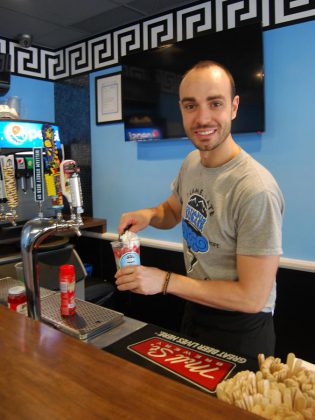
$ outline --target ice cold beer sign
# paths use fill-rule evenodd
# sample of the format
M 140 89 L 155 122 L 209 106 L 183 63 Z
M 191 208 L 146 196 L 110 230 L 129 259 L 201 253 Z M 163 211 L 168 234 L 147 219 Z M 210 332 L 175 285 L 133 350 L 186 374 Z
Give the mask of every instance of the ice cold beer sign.
M 245 363 L 246 359 L 212 348 L 195 343 L 183 338 L 174 336 L 161 331 L 157 337 L 153 337 L 133 344 L 128 346 L 129 350 L 170 372 L 192 383 L 205 391 L 214 393 L 218 384 L 228 376 L 234 369 L 237 363 Z M 207 347 L 206 352 L 198 350 Z M 235 363 L 232 358 L 236 358 Z M 186 344 L 184 347 L 181 342 Z

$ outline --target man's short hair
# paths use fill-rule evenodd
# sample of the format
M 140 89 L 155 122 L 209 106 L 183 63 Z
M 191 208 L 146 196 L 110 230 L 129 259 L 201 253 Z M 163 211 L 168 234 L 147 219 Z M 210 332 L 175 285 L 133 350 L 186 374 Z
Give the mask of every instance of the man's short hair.
M 232 99 L 235 97 L 236 93 L 235 81 L 230 71 L 222 64 L 212 60 L 204 60 L 200 61 L 192 67 L 187 71 L 185 73 L 182 78 L 182 80 L 184 79 L 187 74 L 194 70 L 196 70 L 211 67 L 218 67 L 222 69 L 226 74 L 228 77 L 230 81 L 231 89 L 231 93 Z

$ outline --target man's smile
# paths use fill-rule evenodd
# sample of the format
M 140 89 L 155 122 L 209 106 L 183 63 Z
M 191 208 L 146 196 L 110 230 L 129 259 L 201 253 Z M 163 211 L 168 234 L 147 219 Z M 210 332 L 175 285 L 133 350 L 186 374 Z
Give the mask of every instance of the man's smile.
M 196 135 L 201 136 L 208 136 L 213 134 L 218 130 L 215 128 L 209 128 L 207 129 L 195 129 L 193 130 Z

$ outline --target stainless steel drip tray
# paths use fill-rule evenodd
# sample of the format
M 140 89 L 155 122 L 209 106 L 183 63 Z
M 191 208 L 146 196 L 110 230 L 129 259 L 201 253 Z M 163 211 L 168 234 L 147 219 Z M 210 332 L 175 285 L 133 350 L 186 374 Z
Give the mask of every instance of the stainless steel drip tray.
M 75 299 L 77 308 L 75 315 L 67 317 L 62 317 L 60 313 L 60 292 L 53 291 L 42 287 L 40 288 L 41 310 L 41 315 L 42 321 L 52 325 L 56 328 L 68 334 L 83 340 L 87 340 L 95 337 L 115 327 L 123 322 L 123 314 L 79 299 Z M 7 305 L 7 301 L 8 291 L 10 287 L 21 285 L 21 282 L 10 277 L 0 278 L 0 304 Z
M 52 295 L 50 295 L 41 299 L 41 317 L 44 322 L 51 324 L 58 329 L 81 340 L 87 340 L 115 327 L 123 322 L 123 314 L 83 300 L 75 299 L 76 303 L 76 314 L 68 317 L 62 317 L 60 311 L 60 292 L 57 292 Z

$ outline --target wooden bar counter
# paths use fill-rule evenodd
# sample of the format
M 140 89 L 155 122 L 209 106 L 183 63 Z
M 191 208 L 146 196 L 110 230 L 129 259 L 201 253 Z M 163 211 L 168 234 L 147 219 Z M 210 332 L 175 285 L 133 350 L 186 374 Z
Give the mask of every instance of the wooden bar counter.
M 194 419 L 256 419 L 260 418 L 250 413 L 224 403 L 207 394 L 157 374 L 60 332 L 49 326 L 16 313 L 0 305 L 0 363 L 1 367 L 0 384 L 0 419 L 88 419 Z

